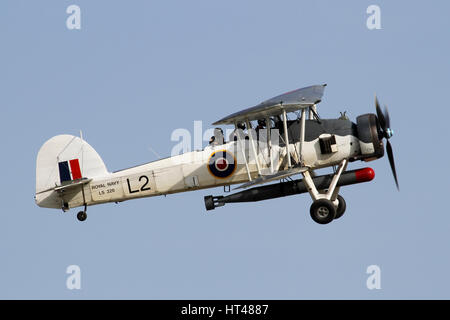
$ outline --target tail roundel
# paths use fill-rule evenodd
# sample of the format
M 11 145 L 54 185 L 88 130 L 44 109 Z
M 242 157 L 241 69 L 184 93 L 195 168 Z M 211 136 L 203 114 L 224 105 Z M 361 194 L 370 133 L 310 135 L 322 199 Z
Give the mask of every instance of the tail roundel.
M 108 172 L 103 161 L 96 151 L 86 142 L 78 137 L 70 135 L 58 135 L 46 141 L 39 151 L 36 163 L 36 203 L 41 207 L 61 208 L 61 200 L 54 192 L 55 188 L 70 184 L 88 178 L 90 179 L 95 177 L 108 175 Z

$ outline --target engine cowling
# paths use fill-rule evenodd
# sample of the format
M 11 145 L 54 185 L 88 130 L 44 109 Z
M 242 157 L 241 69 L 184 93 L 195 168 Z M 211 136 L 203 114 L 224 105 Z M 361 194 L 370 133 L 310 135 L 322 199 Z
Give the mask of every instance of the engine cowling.
M 383 157 L 384 153 L 384 146 L 382 140 L 382 135 L 379 122 L 375 114 L 365 114 L 357 117 L 357 129 L 361 152 L 361 156 L 359 158 L 362 160 L 369 161 L 377 159 Z

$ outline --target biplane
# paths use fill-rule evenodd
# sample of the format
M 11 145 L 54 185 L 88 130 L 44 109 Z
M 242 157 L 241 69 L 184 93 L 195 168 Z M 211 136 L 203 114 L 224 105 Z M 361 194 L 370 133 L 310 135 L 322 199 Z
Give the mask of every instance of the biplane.
M 342 186 L 371 181 L 375 175 L 373 169 L 367 167 L 353 170 L 347 170 L 347 163 L 357 161 L 371 161 L 384 156 L 384 138 L 391 169 L 398 189 L 398 182 L 390 139 L 393 134 L 387 109 L 383 112 L 375 96 L 376 114 L 370 113 L 358 116 L 355 124 L 344 114 L 334 119 L 322 119 L 317 112 L 317 105 L 321 102 L 326 84 L 299 89 L 274 97 L 255 106 L 232 114 L 217 121 L 213 125 L 234 125 L 234 132 L 228 137 L 224 137 L 222 128 L 216 128 L 208 146 L 201 150 L 192 151 L 114 172 L 109 172 L 100 156 L 83 138 L 71 135 L 58 135 L 45 142 L 38 153 L 36 168 L 36 204 L 41 207 L 61 209 L 65 212 L 74 207 L 85 207 L 76 215 L 79 221 L 87 220 L 87 206 L 111 202 L 117 203 L 128 200 L 224 186 L 224 195 L 215 196 L 209 195 L 204 197 L 206 210 L 212 210 L 230 203 L 259 201 L 303 193 L 309 193 L 313 201 L 310 210 L 311 219 L 320 224 L 326 224 L 340 218 L 346 210 L 346 202 L 339 192 Z M 332 174 L 317 175 L 317 169 L 332 167 Z M 237 185 L 236 192 L 231 193 L 231 185 Z M 299 174 L 301 179 L 292 179 Z

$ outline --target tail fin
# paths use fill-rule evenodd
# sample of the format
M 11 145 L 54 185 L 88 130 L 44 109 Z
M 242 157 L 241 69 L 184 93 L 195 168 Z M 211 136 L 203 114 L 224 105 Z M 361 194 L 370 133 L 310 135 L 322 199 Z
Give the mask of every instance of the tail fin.
M 61 208 L 60 198 L 58 199 L 54 193 L 54 188 L 74 181 L 109 174 L 103 161 L 96 151 L 86 142 L 78 137 L 70 135 L 58 135 L 46 141 L 39 151 L 36 164 L 36 202 L 40 207 Z

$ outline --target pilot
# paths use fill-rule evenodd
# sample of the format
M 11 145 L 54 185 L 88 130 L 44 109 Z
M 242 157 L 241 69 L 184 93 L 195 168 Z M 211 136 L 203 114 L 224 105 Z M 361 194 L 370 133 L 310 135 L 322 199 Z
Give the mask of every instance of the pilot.
M 238 133 L 241 133 L 239 134 L 244 135 L 244 131 L 246 128 L 245 124 L 242 122 L 238 122 L 240 123 L 237 123 L 236 127 L 230 135 L 229 138 L 230 141 L 237 141 L 238 139 Z M 247 138 L 246 136 L 245 138 Z
M 261 119 L 257 121 L 258 125 L 257 124 L 256 130 L 258 131 L 265 128 L 266 126 L 266 121 L 263 119 Z
M 215 128 L 214 131 L 215 141 L 217 141 L 217 144 L 220 145 L 224 144 L 224 134 L 222 129 L 220 128 Z
M 265 128 L 266 126 L 266 121 L 263 119 L 259 119 L 257 122 L 258 124 L 256 128 L 255 128 L 257 136 L 258 141 L 259 139 L 259 130 L 261 130 Z
M 214 130 L 214 134 L 210 139 L 209 144 L 214 146 L 219 145 L 223 145 L 224 143 L 224 139 L 223 130 L 220 128 L 215 128 Z

